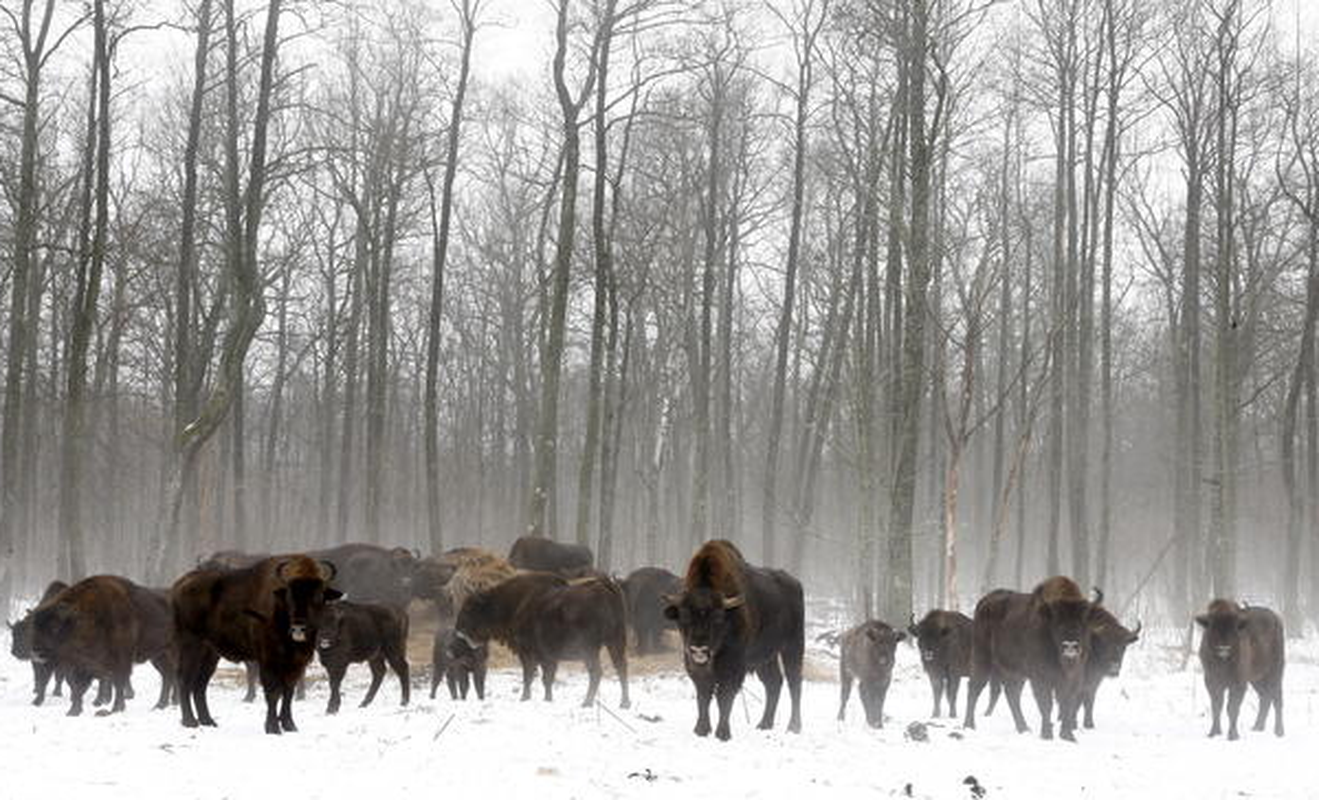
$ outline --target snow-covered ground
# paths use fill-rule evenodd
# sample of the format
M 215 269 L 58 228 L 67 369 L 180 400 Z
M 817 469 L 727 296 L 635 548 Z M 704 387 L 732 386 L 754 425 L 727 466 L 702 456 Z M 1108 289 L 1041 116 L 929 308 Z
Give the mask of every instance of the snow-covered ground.
M 31 667 L 9 657 L 7 630 L 0 637 L 0 798 L 261 798 L 295 789 L 300 796 L 325 798 L 516 797 L 862 797 L 972 798 L 969 776 L 990 798 L 1319 798 L 1319 698 L 1319 641 L 1290 642 L 1284 687 L 1286 738 L 1249 731 L 1256 709 L 1252 691 L 1242 709 L 1242 741 L 1208 740 L 1208 705 L 1194 657 L 1184 671 L 1172 644 L 1176 634 L 1151 633 L 1129 653 L 1123 676 L 1101 688 L 1095 731 L 1081 731 L 1076 745 L 1015 733 L 1005 707 L 968 732 L 948 720 L 929 720 L 930 694 L 913 647 L 901 646 L 884 730 L 868 729 L 855 692 L 845 724 L 837 721 L 836 660 L 813 646 L 803 704 L 804 731 L 788 735 L 786 689 L 776 731 L 756 731 L 762 691 L 754 676 L 737 707 L 731 743 L 694 737 L 694 694 L 675 657 L 636 665 L 630 711 L 618 711 L 618 686 L 609 670 L 601 689 L 602 708 L 580 709 L 586 678 L 577 665 L 561 666 L 554 702 L 519 702 L 520 678 L 511 668 L 491 671 L 486 701 L 451 702 L 442 686 L 437 700 L 428 700 L 427 665 L 415 662 L 413 704 L 403 709 L 392 672 L 371 707 L 358 709 L 369 674 L 363 665 L 351 668 L 342 713 L 331 718 L 323 713 L 329 688 L 316 679 L 294 713 L 301 732 L 277 737 L 262 734 L 263 706 L 242 704 L 235 671 L 224 671 L 211 686 L 210 702 L 220 728 L 197 731 L 181 728 L 177 710 L 151 711 L 158 687 L 154 669 L 140 666 L 134 676 L 137 696 L 121 716 L 66 718 L 67 699 L 54 698 L 38 709 L 30 706 Z M 928 722 L 928 741 L 909 741 L 904 729 L 914 721 Z M 1028 691 L 1023 699 L 1032 727 L 1039 721 Z

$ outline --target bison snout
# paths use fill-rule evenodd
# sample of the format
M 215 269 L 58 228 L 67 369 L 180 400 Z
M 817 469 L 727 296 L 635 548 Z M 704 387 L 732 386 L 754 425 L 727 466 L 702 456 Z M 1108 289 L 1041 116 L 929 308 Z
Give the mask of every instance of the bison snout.
M 710 648 L 707 646 L 701 646 L 693 645 L 688 647 L 688 653 L 693 663 L 700 665 L 706 665 L 710 660 Z
M 334 643 L 331 639 L 323 637 L 318 640 L 318 648 L 322 650 L 327 650 L 332 648 Z
M 1121 666 L 1120 664 L 1110 665 L 1107 671 L 1107 676 L 1112 678 L 1116 678 L 1120 676 Z
M 1231 645 L 1221 645 L 1219 646 L 1215 646 L 1214 650 L 1217 656 L 1221 660 L 1226 660 L 1231 657 L 1232 649 Z
M 1081 655 L 1081 647 L 1079 641 L 1070 640 L 1062 641 L 1061 648 L 1061 652 L 1064 659 L 1072 660 L 1079 659 Z
M 290 638 L 295 642 L 303 643 L 307 641 L 307 629 L 306 625 L 300 624 L 292 624 L 289 630 Z
M 928 650 L 921 650 L 921 657 L 923 662 L 931 662 L 935 660 L 935 652 Z

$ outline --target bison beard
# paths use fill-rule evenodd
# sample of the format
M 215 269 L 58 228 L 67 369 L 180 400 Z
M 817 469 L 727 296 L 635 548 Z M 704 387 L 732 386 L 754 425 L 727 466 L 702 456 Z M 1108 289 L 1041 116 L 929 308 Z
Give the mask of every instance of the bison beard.
M 666 597 L 665 616 L 677 622 L 684 646 L 684 663 L 697 692 L 698 720 L 694 730 L 699 737 L 710 733 L 709 703 L 717 698 L 720 716 L 716 735 L 721 741 L 731 738 L 730 718 L 732 705 L 748 671 L 755 670 L 766 690 L 765 709 L 758 728 L 772 729 L 783 678 L 786 674 L 792 705 L 789 732 L 801 731 L 800 698 L 804 641 L 804 599 L 801 584 L 787 572 L 748 566 L 734 544 L 716 539 L 703 545 L 690 560 L 683 594 Z
M 1285 660 L 1283 623 L 1276 613 L 1265 607 L 1242 607 L 1229 600 L 1216 599 L 1210 603 L 1207 612 L 1196 617 L 1196 623 L 1204 629 L 1199 652 L 1206 687 L 1211 699 L 1213 721 L 1209 737 L 1221 734 L 1220 719 L 1226 693 L 1230 740 L 1238 739 L 1237 721 L 1247 682 L 1254 687 L 1259 697 L 1259 710 L 1253 730 L 1263 731 L 1270 706 L 1274 709 L 1275 736 L 1284 735 L 1281 687 Z
M 975 728 L 975 707 L 981 691 L 991 680 L 1003 685 L 1018 732 L 1029 730 L 1019 705 L 1024 682 L 1029 678 L 1041 715 L 1041 738 L 1053 738 L 1052 715 L 1055 696 L 1059 702 L 1061 721 L 1060 737 L 1073 742 L 1077 711 L 1080 702 L 1090 644 L 1090 618 L 1093 608 L 1072 580 L 1058 576 L 1040 583 L 1030 595 L 999 589 L 981 599 L 974 612 L 972 672 L 966 705 L 965 728 Z
M 175 635 L 179 654 L 179 681 L 183 726 L 215 725 L 206 701 L 206 690 L 220 657 L 240 662 L 256 661 L 267 705 L 265 731 L 270 734 L 296 730 L 291 711 L 294 690 L 314 652 L 317 631 L 326 603 L 342 595 L 328 586 L 335 573 L 334 565 L 301 555 L 268 558 L 248 568 L 235 570 L 195 570 L 178 579 L 172 590 Z

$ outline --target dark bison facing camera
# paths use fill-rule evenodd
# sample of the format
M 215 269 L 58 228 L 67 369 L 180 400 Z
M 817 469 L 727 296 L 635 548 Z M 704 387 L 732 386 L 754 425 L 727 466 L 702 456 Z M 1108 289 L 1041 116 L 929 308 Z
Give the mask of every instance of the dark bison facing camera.
M 554 573 L 567 578 L 583 577 L 590 574 L 594 569 L 594 558 L 590 549 L 582 545 L 559 543 L 543 537 L 533 536 L 522 536 L 514 542 L 509 552 L 508 561 L 516 569 Z
M 34 680 L 33 689 L 34 697 L 32 704 L 39 707 L 44 702 L 47 687 L 51 678 L 55 678 L 52 696 L 61 696 L 61 686 L 65 679 L 64 671 L 53 664 L 33 659 L 32 644 L 32 608 L 19 621 L 7 623 L 11 633 L 11 654 L 17 659 L 31 662 Z M 58 580 L 49 583 L 38 603 L 38 607 L 52 599 L 68 587 L 68 583 Z
M 786 674 L 792 707 L 788 731 L 800 732 L 800 699 L 804 642 L 804 598 L 801 583 L 784 571 L 753 567 L 746 563 L 736 546 L 722 539 L 705 543 L 690 560 L 683 593 L 666 598 L 665 616 L 677 622 L 682 638 L 685 667 L 696 688 L 698 717 L 694 732 L 702 737 L 711 731 L 709 703 L 716 698 L 720 717 L 715 733 L 722 741 L 731 738 L 731 708 L 748 671 L 756 671 L 767 693 L 759 729 L 772 729 L 783 680 Z
M 133 664 L 151 661 L 162 676 L 162 690 L 157 709 L 167 705 L 172 685 L 172 667 L 168 604 L 159 594 L 118 576 L 99 575 L 77 582 L 38 607 L 31 616 L 31 649 L 34 662 L 50 664 L 65 672 L 70 690 L 71 706 L 68 715 L 77 717 L 82 711 L 84 694 L 92 679 L 108 680 L 114 691 L 113 705 L 108 713 L 123 711 L 130 687 L 129 682 Z
M 1270 706 L 1274 709 L 1274 731 L 1277 736 L 1284 735 L 1282 692 L 1282 681 L 1285 660 L 1283 624 L 1279 616 L 1269 608 L 1238 605 L 1230 600 L 1214 599 L 1205 613 L 1194 618 L 1203 629 L 1199 653 L 1205 684 L 1211 699 L 1213 721 L 1209 736 L 1221 734 L 1220 718 L 1226 693 L 1229 726 L 1228 739 L 1238 739 L 1237 723 L 1241 703 L 1248 683 L 1254 687 L 1259 697 L 1259 710 L 1253 730 L 1263 731 Z
M 972 673 L 966 706 L 965 727 L 975 728 L 975 705 L 983 688 L 993 680 L 1003 685 L 1018 732 L 1029 730 L 1020 707 L 1020 695 L 1025 681 L 1029 678 L 1041 715 L 1041 738 L 1053 738 L 1052 712 L 1055 696 L 1060 707 L 1061 737 L 1072 742 L 1091 642 L 1090 625 L 1092 607 L 1073 580 L 1060 576 L 1044 580 L 1030 595 L 1001 589 L 984 596 L 976 606 L 973 629 Z
M 438 631 L 432 648 L 432 672 L 430 696 L 433 700 L 442 680 L 446 682 L 451 698 L 455 700 L 467 698 L 470 686 L 474 685 L 478 699 L 484 699 L 484 689 L 488 660 L 488 645 L 459 635 L 456 629 L 448 628 Z
M 1096 588 L 1096 597 L 1090 618 L 1091 648 L 1087 662 L 1081 700 L 1084 708 L 1084 728 L 1094 728 L 1093 710 L 1097 689 L 1106 678 L 1119 677 L 1127 648 L 1139 639 L 1141 625 L 1138 621 L 1134 629 L 1128 629 L 1111 613 L 1101 605 L 1102 593 Z
M 973 620 L 957 611 L 931 610 L 917 623 L 913 622 L 908 629 L 916 643 L 924 670 L 930 683 L 933 697 L 932 717 L 940 717 L 942 698 L 946 693 L 949 717 L 957 716 L 956 705 L 961 679 L 970 675 L 973 640 L 972 634 Z
M 367 662 L 372 674 L 370 686 L 360 705 L 364 708 L 372 702 L 385 676 L 387 662 L 398 677 L 401 685 L 401 705 L 407 705 L 410 699 L 410 675 L 406 655 L 406 644 L 408 632 L 408 618 L 405 611 L 386 605 L 362 604 L 344 600 L 327 605 L 318 631 L 317 648 L 319 659 L 330 677 L 330 694 L 326 714 L 338 713 L 341 703 L 341 685 L 349 664 Z
M 215 726 L 206 701 L 206 690 L 220 656 L 236 662 L 256 662 L 267 705 L 265 731 L 271 734 L 296 730 L 291 711 L 294 690 L 314 652 L 316 637 L 327 602 L 342 596 L 328 584 L 334 575 L 334 565 L 301 555 L 270 557 L 246 568 L 230 570 L 195 570 L 178 579 L 171 591 L 176 641 L 178 647 L 182 724 L 186 727 Z
M 841 693 L 838 721 L 844 720 L 854 680 L 859 682 L 859 691 L 868 724 L 876 728 L 883 727 L 884 704 L 891 679 L 895 656 L 896 645 L 907 636 L 903 631 L 895 631 L 887 624 L 877 620 L 869 620 L 848 630 L 840 639 L 840 671 Z
M 504 642 L 519 658 L 523 671 L 523 700 L 529 700 L 537 666 L 541 671 L 546 701 L 550 701 L 559 660 L 583 659 L 589 675 L 588 691 L 582 706 L 593 705 L 602 674 L 598 650 L 605 646 L 621 683 L 621 708 L 630 707 L 627 676 L 625 611 L 621 589 L 611 579 L 601 576 L 569 581 L 557 575 L 540 572 L 521 573 L 467 599 L 459 613 L 455 627 L 457 636 L 469 645 L 480 645 L 493 638 Z
M 642 567 L 630 573 L 621 584 L 627 603 L 628 618 L 635 635 L 637 654 L 659 653 L 663 648 L 662 635 L 664 630 L 676 628 L 673 622 L 664 616 L 664 596 L 681 594 L 683 586 L 682 579 L 667 569 L 656 567 Z

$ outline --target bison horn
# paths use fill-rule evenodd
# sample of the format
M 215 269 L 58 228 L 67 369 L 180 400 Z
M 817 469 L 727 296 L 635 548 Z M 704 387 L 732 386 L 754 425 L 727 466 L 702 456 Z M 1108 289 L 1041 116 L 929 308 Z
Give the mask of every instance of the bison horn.
M 318 562 L 320 568 L 320 572 L 322 580 L 327 583 L 331 582 L 337 574 L 337 569 L 333 563 L 329 561 L 322 560 Z
M 1143 626 L 1141 621 L 1137 620 L 1136 626 L 1132 629 L 1132 635 L 1134 636 L 1139 635 L 1141 631 Z
M 744 597 L 741 595 L 732 595 L 723 597 L 723 609 L 728 610 L 734 609 L 744 605 L 745 601 Z
M 1098 586 L 1093 588 L 1094 595 L 1093 604 L 1096 605 L 1103 605 L 1104 595 L 1102 591 Z
M 275 576 L 281 583 L 288 582 L 284 575 L 284 571 L 291 561 L 287 560 L 282 560 L 275 566 Z
M 470 647 L 473 649 L 479 648 L 479 644 L 463 631 L 455 629 L 455 635 Z

